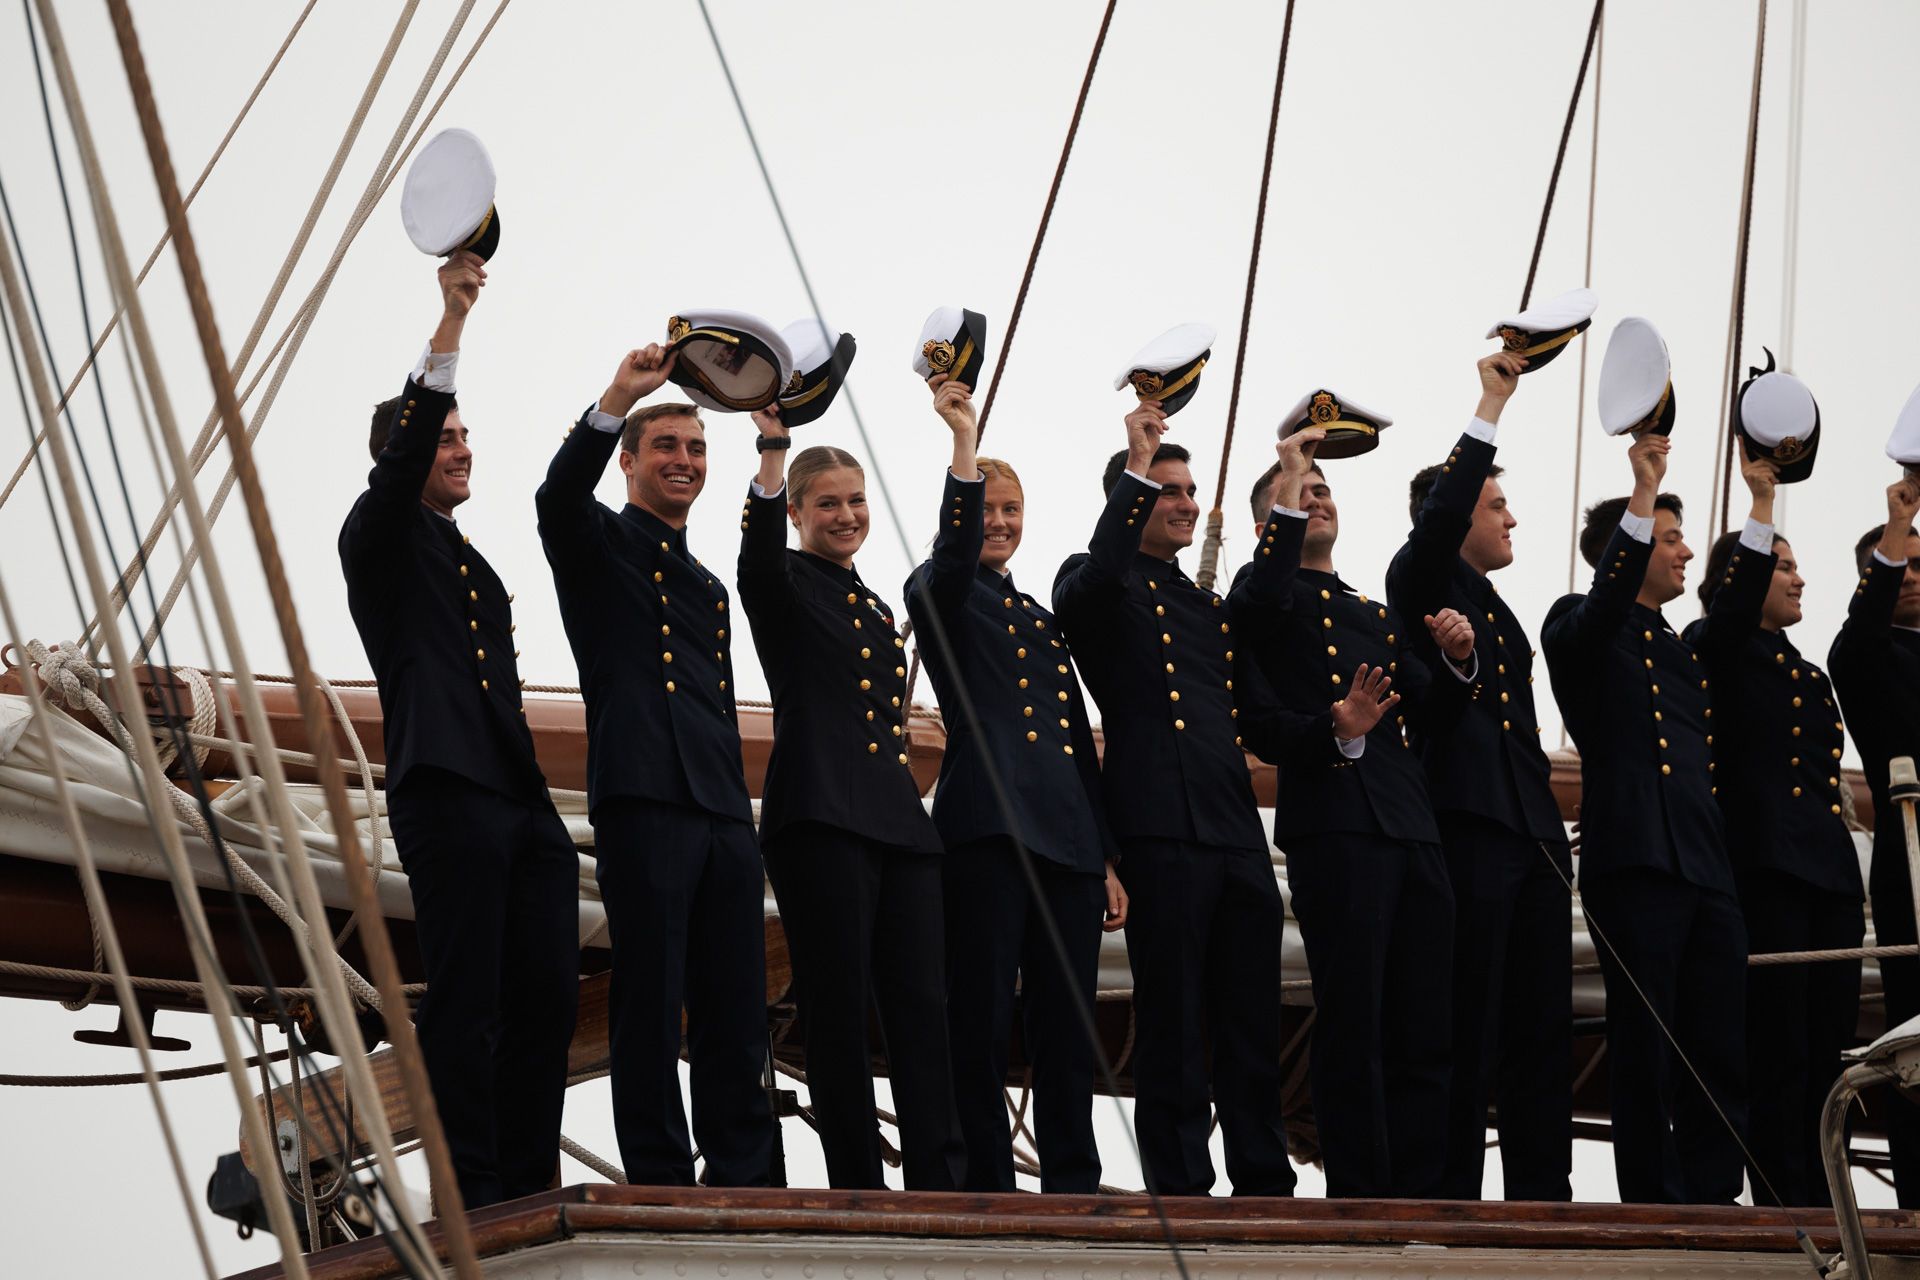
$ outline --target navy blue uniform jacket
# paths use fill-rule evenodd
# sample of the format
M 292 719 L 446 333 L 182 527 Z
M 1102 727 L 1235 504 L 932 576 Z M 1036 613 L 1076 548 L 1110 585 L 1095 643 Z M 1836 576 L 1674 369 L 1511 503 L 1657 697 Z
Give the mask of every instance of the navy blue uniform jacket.
M 631 503 L 616 514 L 595 499 L 592 492 L 621 436 L 594 428 L 583 417 L 562 442 L 535 497 L 543 546 L 554 575 L 561 616 L 574 655 L 587 712 L 589 811 L 611 797 L 630 797 L 697 808 L 724 818 L 752 821 L 737 723 L 730 653 L 732 620 L 727 589 L 687 553 L 685 534 Z
M 1424 625 L 1424 618 L 1449 607 L 1465 615 L 1474 626 L 1478 667 L 1467 706 L 1451 725 L 1431 731 L 1414 721 L 1412 739 L 1425 764 L 1434 810 L 1472 813 L 1516 833 L 1561 846 L 1567 837 L 1550 785 L 1550 763 L 1540 743 L 1534 696 L 1534 657 L 1525 628 L 1486 575 L 1474 569 L 1459 555 L 1495 455 L 1495 446 L 1464 433 L 1445 463 L 1417 517 L 1413 529 L 1390 565 L 1386 580 L 1390 606 L 1408 625 L 1414 649 L 1442 679 L 1437 663 L 1444 662 Z
M 1336 756 L 1330 716 L 1304 721 L 1286 716 L 1237 633 L 1231 611 L 1221 596 L 1198 587 L 1176 564 L 1140 553 L 1140 539 L 1159 490 L 1124 473 L 1109 496 L 1086 553 L 1071 556 L 1061 567 L 1054 586 L 1054 607 L 1076 650 L 1081 671 L 1102 711 L 1105 742 L 1102 779 L 1108 817 L 1115 836 L 1190 842 L 1232 849 L 1266 849 L 1244 751 L 1275 762 L 1285 753 L 1298 758 Z
M 544 801 L 547 789 L 524 717 L 512 635 L 511 596 L 487 562 L 452 522 L 427 509 L 420 499 L 437 454 L 440 433 L 454 397 L 449 393 L 430 391 L 410 379 L 385 445 L 339 535 L 338 546 L 348 590 L 349 608 L 376 678 L 383 715 L 387 788 L 393 792 L 416 766 L 439 767 L 506 795 Z
M 1849 606 L 1847 618 L 1829 653 L 1829 667 L 1846 720 L 1860 751 L 1874 809 L 1874 841 L 1870 877 L 1875 894 L 1905 895 L 1908 881 L 1902 814 L 1887 798 L 1889 760 L 1902 756 L 1920 756 L 1920 633 L 1893 627 L 1892 619 L 1906 567 L 1884 565 L 1870 557 Z
M 1562 597 L 1550 610 L 1541 634 L 1555 697 L 1580 752 L 1582 773 L 1582 878 L 1635 868 L 1658 870 L 1704 888 L 1735 896 L 1716 784 L 1714 700 L 1704 654 L 1721 656 L 1744 643 L 1757 623 L 1771 576 L 1772 556 L 1737 547 L 1712 610 L 1691 645 L 1674 632 L 1660 612 L 1636 603 L 1653 548 L 1616 528 L 1601 558 L 1590 592 Z
M 1055 617 L 1001 574 L 978 563 L 984 543 L 984 481 L 962 482 L 948 473 L 933 555 L 905 582 L 904 595 L 925 667 L 943 709 L 948 734 L 932 817 L 948 849 L 982 838 L 1014 836 L 1035 853 L 1069 868 L 1099 874 L 1113 849 L 1100 798 L 1100 772 L 1086 707 Z M 1003 804 L 986 772 L 989 758 L 1012 811 Z
M 1300 568 L 1299 556 L 1307 520 L 1271 513 L 1255 557 L 1239 574 L 1230 600 L 1263 669 L 1286 709 L 1321 723 L 1328 748 L 1308 758 L 1281 762 L 1274 838 L 1283 848 L 1289 839 L 1333 833 L 1363 833 L 1409 842 L 1440 843 L 1422 767 L 1407 738 L 1408 725 L 1440 729 L 1456 720 L 1470 695 L 1468 685 L 1450 674 L 1434 675 L 1412 648 L 1412 635 L 1390 607 L 1356 591 L 1334 574 Z M 1360 663 L 1386 668 L 1402 701 L 1369 731 L 1362 756 L 1348 760 L 1333 744 L 1331 705 L 1347 693 L 1347 685 Z
M 1736 868 L 1758 868 L 1790 875 L 1816 888 L 1858 898 L 1863 892 L 1856 849 L 1842 815 L 1840 796 L 1844 727 L 1833 689 L 1820 667 L 1803 657 L 1786 634 L 1755 626 L 1745 641 L 1719 652 L 1704 645 L 1705 619 L 1690 623 L 1683 636 L 1701 652 L 1715 695 L 1719 801 L 1725 818 L 1729 859 Z
M 762 795 L 761 835 L 763 843 L 794 822 L 818 822 L 897 849 L 941 853 L 941 840 L 924 808 L 910 764 L 906 734 L 906 656 L 891 608 L 866 586 L 855 570 L 786 546 L 787 493 L 758 497 L 750 486 L 743 512 L 737 583 L 774 703 L 774 742 Z

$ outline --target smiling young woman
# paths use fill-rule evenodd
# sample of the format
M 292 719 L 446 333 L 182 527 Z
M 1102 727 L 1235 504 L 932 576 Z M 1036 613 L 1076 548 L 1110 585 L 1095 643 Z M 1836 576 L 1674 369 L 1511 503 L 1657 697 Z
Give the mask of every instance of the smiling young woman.
M 774 703 L 774 739 L 763 790 L 760 839 L 791 952 L 805 1036 L 808 1082 L 830 1182 L 836 1188 L 884 1188 L 868 1035 L 868 1007 L 878 1003 L 900 1131 L 905 1183 L 910 1190 L 952 1190 L 960 1180 L 963 1157 L 954 1125 L 945 1010 L 940 844 L 909 764 L 906 654 L 892 608 L 864 583 L 853 563 L 870 527 L 863 469 L 850 453 L 827 445 L 808 448 L 784 465 L 790 439 L 775 407 L 755 414 L 762 464 L 743 506 L 737 584 Z M 799 550 L 787 549 L 787 523 L 799 531 Z

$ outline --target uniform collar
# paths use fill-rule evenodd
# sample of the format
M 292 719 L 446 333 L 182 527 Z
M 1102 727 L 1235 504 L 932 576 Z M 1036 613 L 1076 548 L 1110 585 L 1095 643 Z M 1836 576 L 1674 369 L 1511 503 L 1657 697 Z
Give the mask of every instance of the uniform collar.
M 1138 559 L 1168 573 L 1174 580 L 1183 582 L 1190 581 L 1181 566 L 1177 557 L 1171 560 L 1164 560 L 1141 551 L 1136 553 Z
M 1012 592 L 1016 591 L 1010 571 L 1002 571 L 993 569 L 980 563 L 977 567 L 977 576 L 980 580 L 997 589 L 1002 589 Z
M 1359 594 L 1352 586 L 1344 582 L 1336 572 L 1329 572 L 1303 568 L 1296 571 L 1300 580 L 1348 594 Z
M 830 560 L 803 549 L 796 549 L 796 553 L 839 585 L 855 590 L 864 591 L 864 584 L 860 579 L 856 569 L 842 566 Z
M 1636 600 L 1632 606 L 1634 618 L 1644 626 L 1651 623 L 1670 634 L 1674 634 L 1673 628 L 1660 610 L 1649 608 Z
M 630 502 L 622 509 L 622 515 L 635 523 L 642 529 L 665 544 L 665 548 L 685 559 L 691 561 L 684 528 L 675 528 L 652 513 L 637 505 Z

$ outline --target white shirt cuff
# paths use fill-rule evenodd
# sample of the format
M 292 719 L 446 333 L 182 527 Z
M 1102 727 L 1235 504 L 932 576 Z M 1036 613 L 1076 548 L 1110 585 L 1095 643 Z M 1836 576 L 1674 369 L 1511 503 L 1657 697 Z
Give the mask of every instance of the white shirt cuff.
M 595 408 L 589 408 L 585 415 L 586 424 L 595 430 L 610 434 L 621 432 L 624 426 L 624 419 L 619 416 L 605 413 Z
M 1125 474 L 1156 490 L 1162 488 L 1161 484 L 1153 481 L 1145 476 L 1128 469 Z
M 770 493 L 763 488 L 756 478 L 751 483 L 752 492 L 757 497 L 764 499 L 777 497 L 785 491 L 786 485 L 783 479 L 780 488 Z
M 1749 518 L 1746 522 L 1739 539 L 1740 545 L 1762 555 L 1771 554 L 1773 546 L 1774 528 L 1771 524 L 1765 523 Z
M 1272 514 L 1305 520 L 1309 517 L 1307 512 L 1277 504 L 1272 507 Z
M 412 373 L 412 379 L 425 389 L 450 394 L 455 394 L 455 379 L 459 355 L 458 351 L 443 353 L 433 353 L 429 344 L 423 348 L 423 352 Z
M 953 473 L 950 466 L 949 475 L 959 483 L 968 484 L 984 484 L 985 480 L 984 473 L 977 470 L 973 477 L 961 477 Z
M 1892 568 L 1903 568 L 1907 565 L 1908 561 L 1904 559 L 1897 561 L 1888 559 L 1877 548 L 1872 551 L 1873 559 L 1881 565 Z
M 1497 426 L 1480 419 L 1476 416 L 1470 422 L 1465 429 L 1465 434 L 1491 445 L 1496 444 Z
M 1655 521 L 1653 517 L 1641 517 L 1629 511 L 1622 514 L 1619 528 L 1634 540 L 1644 543 L 1651 543 Z
M 1464 683 L 1472 683 L 1477 679 L 1478 669 L 1478 654 L 1476 649 L 1470 656 L 1470 666 L 1463 672 L 1451 658 L 1444 654 L 1442 656 L 1445 667 L 1456 679 Z
M 1363 755 L 1366 744 L 1366 739 L 1364 735 L 1353 739 L 1342 739 L 1336 735 L 1335 739 L 1336 745 L 1342 756 L 1348 759 L 1358 759 Z

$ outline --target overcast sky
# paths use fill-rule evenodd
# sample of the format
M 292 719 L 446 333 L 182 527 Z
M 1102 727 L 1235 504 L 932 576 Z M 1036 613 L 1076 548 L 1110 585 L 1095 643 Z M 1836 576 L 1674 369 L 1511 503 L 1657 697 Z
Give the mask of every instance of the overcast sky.
M 1324 384 L 1396 419 L 1377 453 L 1329 468 L 1343 516 L 1341 573 L 1370 592 L 1406 530 L 1405 478 L 1445 452 L 1473 409 L 1484 331 L 1515 308 L 1590 7 L 1582 0 L 1531 5 L 1306 2 L 1298 8 L 1227 500 L 1226 570 L 1246 558 L 1246 489 L 1270 458 L 1277 419 L 1303 393 Z M 524 677 L 569 684 L 575 677 L 534 526 L 531 495 L 566 426 L 598 395 L 625 349 L 661 338 L 668 314 L 702 306 L 740 307 L 784 325 L 807 305 L 693 3 L 513 5 L 437 121 L 477 131 L 499 168 L 503 242 L 467 332 L 459 388 L 477 459 L 462 525 L 516 593 Z M 876 515 L 861 574 L 891 597 L 932 536 L 948 437 L 907 365 L 924 315 L 942 303 L 984 311 L 995 358 L 1102 7 L 1094 0 L 940 8 L 874 3 L 797 6 L 715 0 L 715 16 L 828 320 L 860 340 L 852 384 L 873 439 L 858 439 L 846 396 L 799 437 L 849 447 L 866 460 Z M 1282 5 L 1197 2 L 1120 7 L 985 442 L 1026 477 L 1029 521 L 1014 574 L 1036 594 L 1086 538 L 1099 508 L 1098 473 L 1133 399 L 1110 384 L 1134 349 L 1174 322 L 1206 320 L 1221 331 L 1201 392 L 1173 424 L 1210 500 L 1221 447 Z M 1578 352 L 1525 379 L 1501 426 L 1519 560 L 1498 582 L 1523 619 L 1537 619 L 1567 586 L 1572 511 L 1625 488 L 1624 446 L 1598 432 L 1593 411 L 1603 338 L 1625 314 L 1652 318 L 1671 347 L 1680 414 L 1670 484 L 1688 500 L 1692 542 L 1703 555 L 1729 309 L 1754 29 L 1754 0 L 1614 0 L 1606 29 L 1591 283 L 1601 299 L 1592 334 L 1586 440 L 1577 450 Z M 1809 582 L 1800 648 L 1823 656 L 1850 596 L 1852 540 L 1884 514 L 1885 435 L 1914 383 L 1920 247 L 1910 233 L 1920 121 L 1908 63 L 1920 39 L 1920 8 L 1829 0 L 1807 22 L 1797 304 L 1787 324 L 1787 169 L 1794 4 L 1772 6 L 1741 371 L 1771 345 L 1819 397 L 1825 432 L 1817 475 L 1791 493 L 1783 523 Z M 335 677 L 366 675 L 333 548 L 339 523 L 364 483 L 367 409 L 399 389 L 439 313 L 433 267 L 403 235 L 394 193 L 352 249 L 260 435 L 258 460 L 313 661 Z M 229 356 L 241 347 L 375 63 L 395 6 L 321 3 L 195 204 L 192 219 Z M 144 1096 L 0 1093 L 11 1140 L 0 1174 L 8 1237 L 34 1262 L 192 1270 Z M 177 170 L 191 182 L 298 11 L 281 2 L 134 6 Z M 64 385 L 87 344 L 23 21 L 0 14 L 0 166 Z M 131 257 L 141 262 L 164 224 L 103 6 L 61 7 Z M 319 273 L 456 5 L 426 0 L 266 336 L 270 347 Z M 80 630 L 37 480 L 30 475 L 0 514 L 5 588 L 32 636 L 58 642 Z M 690 524 L 692 550 L 730 579 L 737 531 L 731 505 L 755 467 L 747 421 L 710 414 L 709 488 Z M 211 395 L 171 254 L 143 291 L 183 433 L 198 431 Z M 0 1011 L 8 1070 L 123 1070 L 118 1052 L 67 1045 L 66 1028 L 112 1021 L 45 1007 Z M 1535 292 L 1543 297 L 1582 283 L 1591 129 L 1581 110 Z M 255 669 L 286 669 L 246 524 L 229 511 L 218 538 Z M 159 498 L 118 344 L 107 349 L 106 391 L 142 532 Z M 95 394 L 83 387 L 74 409 L 121 557 L 132 547 Z M 208 1152 L 231 1147 L 232 1105 L 219 1085 L 179 1087 Z M 97 242 L 82 204 L 80 246 L 96 326 L 109 311 Z M 127 1230 L 73 1233 L 77 1194 L 127 1211 Z M 0 463 L 10 472 L 29 430 L 12 396 L 0 396 Z M 209 660 L 184 611 L 167 632 L 175 661 Z M 765 694 L 747 634 L 735 636 L 742 694 Z M 76 201 L 80 174 L 62 117 L 60 140 Z M 482 0 L 454 60 L 492 9 Z M 575 1135 L 611 1153 L 606 1128 Z M 1548 743 L 1559 726 L 1541 684 Z M 1582 1191 L 1611 1194 L 1604 1169 Z

